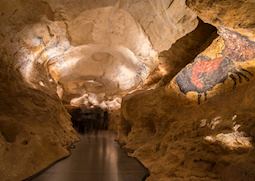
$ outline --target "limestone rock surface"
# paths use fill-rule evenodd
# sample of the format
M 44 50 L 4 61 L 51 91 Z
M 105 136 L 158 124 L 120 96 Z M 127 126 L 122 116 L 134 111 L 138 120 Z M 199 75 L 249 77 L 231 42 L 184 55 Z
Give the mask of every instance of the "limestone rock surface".
M 69 155 L 69 146 L 79 139 L 72 127 L 69 116 L 62 103 L 78 106 L 82 104 L 89 105 L 95 105 L 110 109 L 112 113 L 111 120 L 119 120 L 120 114 L 119 110 L 122 96 L 142 86 L 148 75 L 158 64 L 157 55 L 162 51 L 167 49 L 178 39 L 191 31 L 196 27 L 198 22 L 195 14 L 185 4 L 185 0 L 164 0 L 160 1 L 154 0 L 136 1 L 130 0 L 126 1 L 104 0 L 97 1 L 91 0 L 10 0 L 0 0 L 0 78 L 1 82 L 0 89 L 0 174 L 1 180 L 11 181 L 22 180 L 40 171 L 56 161 Z M 113 124 L 113 129 L 118 130 L 119 125 Z
M 218 37 L 192 61 L 176 74 L 167 86 L 149 90 L 138 91 L 124 98 L 122 104 L 122 116 L 120 140 L 131 155 L 136 157 L 150 169 L 152 175 L 147 179 L 152 181 L 161 180 L 221 180 L 232 181 L 251 180 L 255 180 L 254 169 L 254 129 L 254 77 L 255 73 L 254 38 L 254 18 L 251 18 L 255 5 L 253 1 L 210 1 L 188 0 L 187 5 L 194 10 L 202 20 L 215 26 L 218 30 Z
M 69 114 L 65 110 L 57 95 L 52 94 L 31 88 L 22 80 L 21 75 L 8 63 L 11 63 L 11 59 L 3 58 L 1 60 L 1 67 L 0 80 L 5 83 L 0 85 L 0 95 L 1 99 L 0 106 L 0 155 L 1 153 L 0 174 L 1 180 L 8 181 L 22 180 L 33 175 L 58 160 L 68 156 L 70 152 L 68 148 L 71 144 L 78 140 L 78 136 L 72 127 Z
M 173 89 L 165 88 L 159 88 L 144 92 L 142 91 L 124 98 L 122 105 L 122 118 L 120 140 L 126 149 L 130 151 L 130 155 L 138 158 L 145 166 L 149 168 L 151 175 L 148 179 L 153 181 L 160 180 L 228 180 L 254 180 L 254 147 L 253 142 L 254 138 L 253 133 L 254 125 L 253 121 L 254 117 L 253 109 L 254 93 L 254 79 L 247 83 L 240 85 L 233 91 L 231 81 L 231 88 L 216 95 L 200 105 L 188 99 L 182 94 Z M 234 169 L 236 174 L 231 174 Z M 254 74 L 254 67 L 252 70 Z

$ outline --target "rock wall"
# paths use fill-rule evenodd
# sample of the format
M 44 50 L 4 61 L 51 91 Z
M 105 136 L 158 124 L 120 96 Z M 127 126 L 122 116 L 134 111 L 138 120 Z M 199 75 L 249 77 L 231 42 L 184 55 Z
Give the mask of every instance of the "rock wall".
M 221 1 L 205 0 L 201 1 L 197 0 L 187 0 L 187 5 L 203 20 L 217 27 L 222 26 L 230 28 L 228 29 L 233 29 L 237 32 L 242 33 L 240 34 L 245 34 L 249 37 L 254 37 L 254 18 L 250 18 L 254 16 L 254 1 L 250 0 L 239 0 L 234 2 L 230 0 Z
M 70 153 L 68 146 L 79 139 L 72 127 L 69 114 L 65 110 L 62 104 L 55 93 L 55 95 L 32 88 L 22 80 L 22 76 L 15 69 L 13 60 L 5 53 L 1 52 L 1 59 L 0 78 L 1 82 L 0 89 L 0 96 L 1 100 L 0 105 L 0 159 L 0 174 L 1 180 L 6 181 L 22 180 L 44 169 L 54 162 L 69 155 Z
M 170 80 L 183 68 L 189 63 L 201 52 L 211 44 L 214 39 L 218 36 L 216 32 L 217 30 L 213 25 L 207 24 L 200 20 L 199 19 L 199 23 L 195 30 L 194 30 L 178 40 L 167 50 L 165 50 L 159 53 L 159 62 L 158 66 L 150 75 L 147 79 L 145 85 L 150 86 L 153 84 L 158 83 L 157 86 L 164 86 L 169 83 Z
M 242 85 L 234 91 L 225 92 L 215 97 L 200 105 L 195 104 L 173 91 L 166 90 L 162 88 L 157 89 L 127 97 L 124 99 L 122 107 L 123 123 L 121 139 L 127 149 L 131 151 L 130 155 L 138 158 L 145 166 L 149 168 L 151 175 L 147 180 L 234 180 L 254 180 L 254 151 L 253 146 L 254 132 L 254 125 L 253 121 L 254 117 L 252 102 L 254 101 L 254 80 L 249 84 Z
M 189 0 L 188 4 L 198 15 L 204 21 L 217 27 L 219 37 L 214 40 L 209 47 L 195 57 L 194 61 L 185 66 L 170 82 L 167 86 L 147 91 L 139 91 L 125 97 L 122 103 L 122 116 L 120 140 L 126 149 L 130 151 L 130 155 L 138 158 L 151 172 L 151 176 L 147 179 L 152 181 L 179 180 L 221 180 L 232 181 L 251 180 L 255 180 L 254 149 L 254 81 L 255 69 L 254 44 L 255 40 L 253 27 L 254 19 L 250 17 L 255 11 L 251 12 L 255 5 L 253 1 L 213 1 L 207 0 L 203 1 Z
M 43 47 L 40 43 L 41 38 L 32 39 L 30 34 L 26 32 L 30 29 L 32 33 L 38 26 L 42 26 L 41 31 L 36 33 L 47 36 L 45 40 L 49 40 L 47 27 L 37 23 L 45 17 L 51 19 L 53 15 L 48 5 L 42 2 L 36 1 L 27 1 L 25 4 L 20 1 L 2 1 L 0 10 L 1 14 L 0 20 L 1 28 L 0 61 L 1 59 L 0 74 L 1 83 L 0 88 L 0 158 L 0 176 L 3 181 L 11 181 L 22 180 L 35 174 L 44 169 L 56 161 L 70 155 L 69 147 L 73 142 L 78 141 L 78 137 L 72 127 L 69 115 L 64 108 L 56 93 L 56 83 L 53 82 L 43 64 L 41 55 Z M 33 43 L 34 46 L 29 46 Z
M 254 63 L 255 59 L 254 2 L 250 0 L 227 1 L 197 0 L 187 0 L 187 7 L 184 0 L 146 0 L 140 1 L 132 0 L 124 1 L 104 0 L 100 1 L 86 0 L 77 1 L 71 0 L 26 0 L 2 0 L 0 8 L 0 57 L 1 61 L 0 72 L 0 100 L 0 175 L 3 180 L 21 180 L 34 174 L 57 160 L 69 155 L 68 146 L 79 139 L 71 126 L 70 118 L 58 97 L 64 98 L 65 103 L 69 103 L 74 97 L 73 104 L 88 103 L 96 104 L 105 101 L 103 106 L 118 107 L 122 96 L 129 92 L 122 102 L 121 113 L 117 110 L 111 114 L 112 128 L 119 131 L 119 140 L 131 154 L 141 160 L 152 171 L 148 181 L 172 180 L 254 180 L 254 117 Z M 156 89 L 139 91 L 131 93 L 134 89 L 141 88 L 146 78 L 159 63 L 159 67 L 152 74 L 152 84 L 162 78 Z M 215 37 L 213 25 L 217 28 L 219 37 Z M 205 22 L 211 24 L 198 23 L 197 16 Z M 117 123 L 120 113 L 122 117 L 121 123 Z M 160 53 L 159 62 L 156 58 Z M 106 92 L 109 97 L 105 98 Z
M 122 129 L 120 139 L 127 149 L 131 151 L 130 155 L 136 157 L 151 170 L 151 175 L 147 180 L 244 180 L 252 180 L 255 178 L 254 171 L 254 150 L 253 146 L 254 132 L 254 78 L 252 77 L 249 82 L 244 80 L 233 90 L 234 82 L 229 78 L 214 91 L 214 96 L 202 101 L 198 105 L 197 98 L 197 94 L 195 99 L 191 99 L 183 94 L 176 90 L 176 84 L 172 85 L 172 88 L 160 88 L 144 92 L 142 91 L 124 98 L 122 105 Z M 243 68 L 254 74 L 254 59 Z
M 116 89 L 134 90 L 157 64 L 157 52 L 167 49 L 178 39 L 194 29 L 198 23 L 196 16 L 185 4 L 184 0 L 176 0 L 172 1 L 166 0 L 125 1 L 105 0 L 100 1 L 88 0 L 77 1 L 73 0 L 1 0 L 0 5 L 0 78 L 1 82 L 0 89 L 0 179 L 13 181 L 22 180 L 38 172 L 58 160 L 69 155 L 68 146 L 79 139 L 71 126 L 70 117 L 65 110 L 59 98 L 68 98 L 65 103 L 70 103 L 71 98 L 79 98 L 76 103 L 90 101 L 95 105 L 99 98 L 104 97 L 99 90 L 104 91 L 104 84 L 109 87 L 110 94 L 107 105 L 111 107 L 118 107 L 121 94 L 116 97 Z M 89 99 L 83 91 L 84 87 L 93 93 Z M 119 111 L 112 112 L 112 121 L 119 117 Z M 114 130 L 118 129 L 118 125 L 112 124 Z M 76 80 L 68 81 L 71 77 Z M 107 72 L 100 70 L 107 68 Z M 75 61 L 80 63 L 74 66 Z M 93 65 L 92 71 L 88 72 Z

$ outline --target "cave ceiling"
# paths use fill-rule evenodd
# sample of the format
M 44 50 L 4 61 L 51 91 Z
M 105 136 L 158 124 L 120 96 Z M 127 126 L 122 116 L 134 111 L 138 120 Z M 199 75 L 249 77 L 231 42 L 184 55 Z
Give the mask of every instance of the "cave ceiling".
M 23 78 L 31 87 L 41 89 L 46 89 L 57 84 L 56 88 L 58 96 L 68 104 L 70 103 L 74 105 L 87 104 L 106 106 L 104 101 L 115 101 L 120 102 L 120 97 L 143 86 L 144 82 L 148 76 L 158 65 L 158 54 L 162 51 L 170 48 L 173 43 L 178 39 L 193 30 L 196 26 L 198 22 L 196 16 L 191 10 L 186 7 L 184 0 L 178 1 L 160 0 L 162 1 L 150 0 L 136 1 L 132 0 L 124 1 L 105 0 L 101 1 L 79 1 L 69 0 L 61 1 L 57 0 L 35 1 L 10 1 L 4 0 L 0 9 L 2 13 L 0 18 L 2 47 L 7 54 L 15 59 L 13 63 L 17 67 Z M 45 72 L 45 77 L 41 72 Z

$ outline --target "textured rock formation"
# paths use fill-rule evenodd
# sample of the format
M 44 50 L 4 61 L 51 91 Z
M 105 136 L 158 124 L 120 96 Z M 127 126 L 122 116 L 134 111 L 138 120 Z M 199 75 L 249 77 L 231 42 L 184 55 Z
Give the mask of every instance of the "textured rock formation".
M 69 155 L 68 146 L 75 141 L 78 141 L 78 138 L 70 123 L 70 117 L 62 105 L 56 94 L 44 92 L 31 88 L 22 80 L 22 76 L 16 71 L 12 65 L 14 63 L 12 58 L 3 53 L 1 58 L 0 79 L 2 83 L 0 86 L 0 95 L 1 99 L 0 106 L 0 155 L 1 153 L 0 174 L 1 180 L 22 180 L 38 172 L 54 162 Z
M 121 97 L 127 93 L 142 86 L 143 82 L 158 63 L 157 57 L 158 53 L 169 48 L 176 40 L 193 30 L 198 22 L 196 16 L 185 4 L 185 0 L 163 1 L 152 0 L 138 1 L 130 0 L 126 1 L 104 0 L 100 1 L 84 0 L 79 1 L 73 0 L 26 0 L 1 0 L 0 5 L 0 57 L 1 61 L 0 74 L 1 83 L 0 90 L 0 171 L 1 180 L 21 180 L 34 174 L 60 159 L 69 155 L 68 146 L 79 139 L 70 124 L 70 117 L 65 110 L 60 99 L 66 104 L 78 106 L 82 104 L 89 105 L 97 105 L 111 110 L 112 129 L 119 130 L 115 120 L 119 119 Z
M 255 43 L 251 41 L 246 37 L 234 32 L 230 31 L 226 29 L 220 29 L 219 33 L 222 38 L 216 39 L 209 49 L 196 57 L 195 61 L 191 64 L 187 66 L 177 75 L 176 80 L 178 86 L 182 92 L 186 94 L 189 92 L 198 92 L 198 102 L 200 103 L 201 96 L 203 95 L 205 100 L 207 99 L 207 92 L 213 90 L 213 88 L 220 84 L 225 82 L 229 76 L 233 81 L 233 88 L 236 88 L 237 82 L 241 83 L 244 81 L 249 81 L 254 74 L 242 67 L 249 63 L 249 61 L 255 58 L 255 54 L 254 47 Z
M 234 30 L 237 32 L 241 33 L 241 34 L 249 36 L 250 38 L 254 37 L 254 20 L 255 19 L 251 18 L 254 14 L 254 1 L 250 0 L 239 0 L 233 3 L 233 1 L 229 0 L 221 1 L 205 0 L 201 1 L 197 0 L 187 0 L 187 5 L 195 11 L 200 18 L 206 22 L 208 22 L 218 27 L 220 26 L 224 26 Z
M 159 57 L 159 64 L 157 68 L 153 71 L 147 79 L 145 85 L 149 86 L 158 82 L 159 80 L 158 86 L 164 86 L 169 83 L 172 78 L 184 67 L 189 63 L 201 52 L 210 45 L 213 40 L 217 37 L 216 28 L 199 20 L 199 23 L 196 29 L 181 38 L 176 42 L 167 50 L 160 52 Z
M 109 2 L 108 7 L 101 7 L 106 5 L 102 2 L 94 3 L 92 8 L 89 1 L 84 1 L 82 5 L 78 4 L 75 1 L 72 6 L 75 10 L 73 14 L 66 10 L 66 7 L 61 7 L 65 16 L 71 48 L 66 51 L 64 55 L 56 56 L 51 61 L 49 69 L 55 80 L 60 82 L 63 87 L 64 93 L 63 99 L 75 105 L 84 104 L 88 105 L 93 104 L 104 108 L 111 99 L 116 95 L 121 96 L 141 86 L 146 78 L 158 63 L 157 58 L 158 52 L 171 46 L 177 39 L 195 28 L 197 21 L 193 13 L 185 6 L 184 1 L 171 1 L 170 5 L 165 1 L 147 1 L 141 2 L 125 1 L 121 1 L 117 3 Z M 56 10 L 60 8 L 60 2 L 49 1 L 50 6 Z M 173 11 L 171 10 L 179 7 L 179 11 Z M 84 6 L 83 10 L 77 6 Z M 67 0 L 67 4 L 72 2 Z
M 138 158 L 151 172 L 151 177 L 147 180 L 243 180 L 253 180 L 254 163 L 253 138 L 253 125 L 252 121 L 254 117 L 253 108 L 250 104 L 253 100 L 254 85 L 252 80 L 251 84 L 242 84 L 239 88 L 234 91 L 226 92 L 219 95 L 200 105 L 193 104 L 185 98 L 177 95 L 175 91 L 171 91 L 161 88 L 138 94 L 125 98 L 122 105 L 123 123 L 121 139 L 126 143 L 125 147 L 133 152 L 132 155 Z M 235 175 L 231 175 L 232 169 L 235 170 Z M 139 111 L 135 107 L 140 107 Z
M 176 75 L 167 86 L 147 91 L 139 91 L 124 98 L 122 104 L 122 118 L 120 140 L 131 154 L 141 160 L 151 170 L 151 175 L 147 180 L 241 180 L 254 180 L 254 129 L 254 76 L 255 71 L 254 42 L 254 18 L 249 18 L 254 12 L 255 3 L 251 1 L 213 1 L 207 0 L 203 1 L 189 0 L 188 4 L 198 15 L 201 19 L 217 27 L 219 36 L 211 45 L 202 52 L 189 64 Z
M 1 36 L 0 55 L 1 59 L 0 76 L 1 83 L 0 88 L 0 145 L 1 162 L 0 165 L 0 174 L 1 180 L 22 180 L 40 171 L 56 161 L 70 154 L 68 146 L 79 139 L 78 138 L 70 123 L 70 117 L 64 108 L 56 93 L 56 84 L 52 82 L 42 62 L 42 51 L 44 48 L 41 37 L 31 38 L 32 34 L 27 33 L 28 29 L 32 32 L 36 27 L 41 26 L 41 32 L 36 32 L 40 35 L 46 36 L 45 41 L 49 41 L 49 37 L 47 27 L 39 24 L 30 25 L 41 20 L 42 16 L 47 16 L 50 14 L 48 6 L 42 3 L 31 1 L 23 4 L 21 1 L 1 1 Z
M 147 91 L 141 91 L 125 97 L 122 104 L 122 114 L 123 118 L 121 126 L 121 132 L 120 139 L 128 150 L 131 150 L 133 156 L 137 157 L 150 169 L 151 173 L 150 180 L 252 180 L 255 178 L 253 173 L 255 167 L 254 163 L 253 132 L 254 126 L 253 122 L 254 116 L 253 110 L 254 92 L 254 76 L 255 70 L 254 65 L 255 61 L 253 58 L 244 60 L 238 59 L 239 62 L 228 63 L 224 64 L 223 59 L 219 58 L 215 58 L 216 55 L 225 57 L 225 54 L 218 54 L 225 48 L 223 39 L 219 38 L 214 41 L 212 45 L 199 55 L 193 63 L 188 65 L 174 78 L 169 86 Z M 205 94 L 207 89 L 210 89 L 207 99 L 201 99 L 200 95 L 201 91 Z M 213 58 L 204 60 L 205 55 Z M 242 57 L 247 57 L 243 51 Z M 232 50 L 235 51 L 240 49 L 238 47 Z M 232 52 L 231 55 L 234 55 L 238 52 Z M 228 59 L 228 61 L 236 61 L 233 59 Z M 199 88 L 200 82 L 203 87 Z M 193 92 L 189 92 L 191 87 Z M 225 72 L 231 72 L 227 75 Z M 204 81 L 207 79 L 211 81 Z M 197 101 L 198 98 L 200 105 Z
M 254 117 L 254 91 L 255 59 L 254 2 L 250 0 L 226 1 L 200 0 L 187 0 L 187 7 L 184 0 L 97 0 L 1 0 L 0 5 L 0 57 L 1 61 L 0 72 L 0 109 L 0 176 L 2 180 L 21 180 L 34 174 L 60 159 L 69 155 L 68 146 L 79 139 L 70 124 L 70 118 L 61 102 L 74 106 L 98 106 L 111 110 L 110 118 L 111 128 L 119 132 L 119 140 L 131 154 L 141 160 L 151 170 L 151 176 L 147 179 L 152 181 L 177 180 L 254 180 Z M 207 24 L 198 21 L 197 16 Z M 155 89 L 146 90 L 152 88 L 153 83 Z M 217 27 L 218 37 L 215 33 Z

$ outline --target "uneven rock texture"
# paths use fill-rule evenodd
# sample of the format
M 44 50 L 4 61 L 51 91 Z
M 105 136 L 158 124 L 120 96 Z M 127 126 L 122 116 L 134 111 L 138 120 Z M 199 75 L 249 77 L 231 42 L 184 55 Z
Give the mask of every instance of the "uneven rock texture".
M 30 88 L 27 84 L 22 81 L 21 76 L 10 64 L 13 60 L 6 57 L 1 59 L 1 70 L 0 79 L 2 83 L 0 86 L 0 95 L 1 99 L 0 106 L 0 152 L 1 156 L 0 161 L 0 176 L 3 181 L 9 181 L 22 180 L 45 168 L 54 162 L 69 155 L 68 146 L 75 141 L 79 140 L 71 125 L 70 117 L 62 105 L 56 94 L 54 95 L 48 94 L 38 90 Z
M 186 7 L 184 0 L 179 1 L 175 0 L 154 1 L 148 0 L 138 2 L 133 0 L 125 1 L 115 1 L 111 0 L 97 1 L 82 0 L 82 1 L 65 0 L 64 2 L 56 0 L 40 1 L 11 1 L 3 0 L 1 8 L 1 31 L 1 40 L 5 41 L 9 37 L 15 36 L 22 37 L 20 42 L 14 42 L 20 39 L 12 39 L 17 48 L 24 47 L 21 51 L 18 51 L 18 56 L 28 56 L 34 61 L 23 60 L 21 68 L 26 79 L 26 81 L 31 82 L 31 72 L 35 73 L 39 68 L 43 69 L 41 64 L 48 70 L 55 82 L 57 81 L 59 96 L 69 103 L 73 99 L 79 99 L 79 102 L 85 104 L 96 104 L 104 107 L 104 100 L 109 101 L 115 94 L 120 96 L 142 85 L 144 81 L 157 64 L 157 54 L 161 51 L 169 48 L 175 41 L 195 28 L 198 22 L 194 13 Z M 39 64 L 37 68 L 31 64 Z M 38 78 L 34 78 L 36 82 Z M 76 100 L 73 101 L 78 104 Z
M 209 0 L 202 0 L 204 1 L 196 0 L 187 0 L 187 5 L 195 11 L 200 18 L 206 22 L 208 22 L 218 27 L 220 26 L 224 26 L 234 30 L 242 34 L 245 34 L 251 38 L 254 37 L 254 21 L 255 21 L 253 17 L 254 17 L 255 12 L 254 11 L 254 1 L 252 0 L 239 0 L 234 2 L 230 0 L 219 1 Z
M 202 95 L 205 101 L 209 93 L 215 94 L 225 82 L 228 77 L 232 78 L 233 84 L 233 88 L 236 88 L 237 84 L 241 83 L 244 81 L 249 81 L 254 75 L 244 67 L 251 66 L 249 61 L 255 58 L 255 52 L 253 47 L 255 47 L 255 43 L 251 41 L 246 37 L 239 34 L 226 29 L 220 29 L 219 33 L 221 37 L 215 40 L 209 48 L 195 58 L 195 61 L 187 66 L 179 73 L 177 75 L 175 80 L 181 92 L 187 95 L 188 94 L 194 92 L 198 94 L 198 103 L 200 103 Z
M 122 104 L 122 118 L 120 140 L 127 150 L 131 151 L 131 155 L 136 157 L 150 169 L 151 175 L 147 180 L 249 180 L 254 180 L 255 177 L 254 172 L 254 127 L 254 92 L 255 58 L 244 55 L 252 55 L 252 52 L 242 52 L 242 57 L 249 57 L 245 60 L 239 59 L 230 59 L 227 54 L 218 52 L 228 52 L 227 46 L 229 39 L 224 41 L 225 36 L 218 38 L 190 64 L 185 67 L 182 71 L 178 73 L 168 86 L 148 91 L 139 91 L 124 98 Z M 234 48 L 231 55 L 238 55 L 239 48 Z M 224 59 L 230 61 L 225 64 Z M 208 56 L 211 59 L 203 59 Z M 235 38 L 240 38 L 238 34 Z
M 46 67 L 47 61 L 46 53 L 48 53 L 54 48 L 56 43 L 63 44 L 67 41 L 58 42 L 59 38 L 65 36 L 65 31 L 57 36 L 52 37 L 50 33 L 51 27 L 59 28 L 60 27 L 65 27 L 65 24 L 60 22 L 50 23 L 46 26 L 47 21 L 42 17 L 47 16 L 48 8 L 44 3 L 31 3 L 32 1 L 24 3 L 18 2 L 14 3 L 10 1 L 5 3 L 1 7 L 2 16 L 1 17 L 1 23 L 6 22 L 5 26 L 1 25 L 4 40 L 0 44 L 1 69 L 1 77 L 0 95 L 1 99 L 0 110 L 1 157 L 0 174 L 2 180 L 8 180 L 13 181 L 18 180 L 22 180 L 34 174 L 47 167 L 54 162 L 69 155 L 70 153 L 68 148 L 73 142 L 78 141 L 78 137 L 71 124 L 69 115 L 64 108 L 56 93 L 56 84 L 51 77 Z M 8 14 L 11 8 L 13 11 L 11 17 Z M 33 5 L 38 7 L 37 11 L 33 9 Z M 7 21 L 6 16 L 13 20 Z M 59 53 L 64 49 L 58 49 Z M 31 12 L 27 11 L 32 8 Z
M 1 180 L 6 181 L 13 181 L 22 180 L 44 169 L 54 162 L 67 156 L 71 153 L 68 148 L 73 142 L 78 141 L 78 137 L 72 126 L 70 120 L 70 116 L 65 110 L 56 93 L 56 83 L 54 83 L 44 66 L 43 58 L 44 54 L 42 52 L 53 44 L 57 39 L 51 39 L 46 26 L 42 23 L 38 23 L 48 12 L 49 7 L 42 3 L 32 1 L 22 4 L 21 1 L 6 1 L 5 3 L 1 2 L 1 34 L 0 57 L 1 61 L 0 72 L 0 78 L 1 82 L 0 89 L 0 155 L 1 153 L 0 174 Z M 62 23 L 52 23 L 51 26 L 60 26 L 65 25 Z M 46 42 L 49 46 L 45 48 L 42 44 Z M 35 31 L 39 37 L 34 37 Z M 43 42 L 40 36 L 44 37 Z M 38 32 L 38 27 L 41 27 Z
M 185 6 L 184 1 L 141 1 L 137 2 L 132 0 L 128 1 L 108 2 L 108 6 L 104 7 L 106 2 L 100 1 L 90 5 L 91 1 L 84 1 L 78 4 L 69 0 L 66 4 L 73 3 L 71 9 L 64 6 L 57 1 L 48 1 L 49 5 L 57 12 L 60 8 L 67 26 L 68 34 L 71 46 L 63 55 L 57 56 L 50 60 L 50 64 L 49 69 L 53 78 L 61 84 L 64 91 L 63 98 L 65 101 L 70 102 L 74 105 L 84 104 L 89 106 L 91 104 L 97 105 L 104 108 L 108 101 L 117 95 L 121 96 L 141 86 L 151 71 L 158 65 L 157 56 L 160 51 L 170 47 L 177 39 L 194 29 L 197 24 L 197 20 L 193 13 Z M 178 11 L 171 10 L 178 8 Z
M 111 129 L 119 131 L 119 140 L 131 154 L 141 160 L 151 171 L 151 176 L 147 179 L 152 181 L 177 180 L 255 180 L 254 139 L 254 103 L 255 47 L 254 12 L 255 5 L 252 0 L 223 1 L 203 0 L 187 0 L 187 7 L 184 0 L 96 0 L 0 0 L 0 79 L 2 83 L 0 87 L 0 176 L 2 180 L 21 180 L 39 171 L 57 160 L 69 155 L 68 146 L 79 139 L 70 124 L 70 119 L 61 102 L 75 106 L 83 105 L 88 106 L 94 105 L 111 110 L 110 118 Z M 152 88 L 152 84 L 157 83 L 154 90 L 144 90 L 141 88 Z M 202 20 L 210 25 L 198 21 L 197 16 Z M 124 99 L 121 104 L 121 97 L 125 95 Z M 217 27 L 219 38 L 215 33 Z
M 124 98 L 122 104 L 122 118 L 120 140 L 131 153 L 130 154 L 141 160 L 151 170 L 151 175 L 148 180 L 217 180 L 230 180 L 255 180 L 254 170 L 255 166 L 254 153 L 254 84 L 255 66 L 254 45 L 255 41 L 253 28 L 254 18 L 249 18 L 255 11 L 251 12 L 255 5 L 253 1 L 213 1 L 207 0 L 203 1 L 189 0 L 187 5 L 197 12 L 201 19 L 216 26 L 218 30 L 219 37 L 215 39 L 209 47 L 195 57 L 194 61 L 181 70 L 171 81 L 167 86 L 147 91 L 139 91 Z
M 254 117 L 252 102 L 254 101 L 254 80 L 250 83 L 243 84 L 233 91 L 231 87 L 228 92 L 220 94 L 200 105 L 195 104 L 188 100 L 183 95 L 178 95 L 175 91 L 162 88 L 136 94 L 125 98 L 122 105 L 122 114 L 124 119 L 122 125 L 123 133 L 120 140 L 127 144 L 124 146 L 129 150 L 133 150 L 131 155 L 136 157 L 151 170 L 151 175 L 147 180 L 243 180 L 254 180 L 254 162 L 253 135 L 254 125 L 253 121 Z M 141 108 L 138 111 L 137 107 Z
M 83 105 L 96 105 L 112 110 L 111 121 L 115 123 L 120 114 L 119 109 L 121 100 L 121 96 L 141 86 L 149 74 L 158 64 L 157 54 L 167 49 L 178 39 L 191 31 L 196 27 L 198 22 L 196 16 L 185 4 L 185 0 L 150 0 L 138 1 L 130 0 L 126 1 L 104 0 L 97 1 L 91 0 L 25 0 L 0 0 L 0 57 L 1 61 L 0 72 L 2 84 L 0 86 L 0 162 L 0 174 L 1 180 L 21 180 L 38 172 L 57 160 L 69 155 L 68 146 L 79 139 L 72 128 L 69 117 L 60 100 L 67 104 L 78 106 Z M 118 124 L 112 124 L 112 129 L 118 130 Z
M 148 36 L 155 50 L 158 52 L 169 49 L 173 43 L 184 35 L 193 30 L 197 25 L 198 21 L 195 14 L 187 7 L 184 0 L 144 0 L 140 1 L 132 0 L 121 0 L 120 5 L 130 13 L 141 25 Z
M 196 26 L 198 22 L 196 16 L 185 4 L 185 0 L 143 0 L 139 1 L 135 0 L 102 0 L 98 1 L 90 0 L 82 0 L 78 1 L 70 0 L 46 0 L 44 4 L 48 5 L 51 9 L 54 15 L 54 20 L 65 20 L 70 21 L 75 18 L 79 16 L 80 14 L 90 10 L 97 9 L 104 7 L 115 7 L 116 10 L 121 9 L 129 13 L 140 25 L 148 36 L 150 37 L 150 40 L 154 49 L 158 52 L 168 49 L 176 40 L 180 38 L 185 34 L 193 30 Z M 84 31 L 89 31 L 92 29 L 88 28 L 88 29 Z
M 160 52 L 159 57 L 159 64 L 157 68 L 153 71 L 147 79 L 145 85 L 149 86 L 156 83 L 160 81 L 157 86 L 164 86 L 169 83 L 172 78 L 184 67 L 189 63 L 201 52 L 211 44 L 213 40 L 217 37 L 217 32 L 216 34 L 217 29 L 209 24 L 204 23 L 200 20 L 199 23 L 195 30 L 194 30 L 178 40 L 167 50 Z

